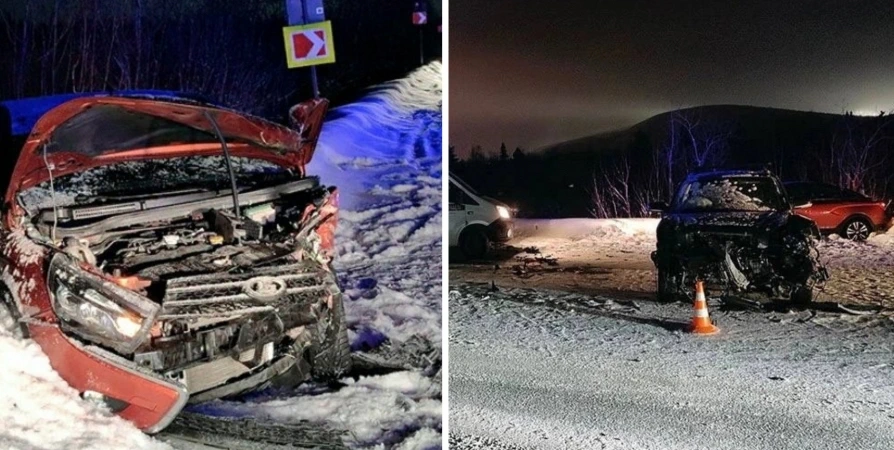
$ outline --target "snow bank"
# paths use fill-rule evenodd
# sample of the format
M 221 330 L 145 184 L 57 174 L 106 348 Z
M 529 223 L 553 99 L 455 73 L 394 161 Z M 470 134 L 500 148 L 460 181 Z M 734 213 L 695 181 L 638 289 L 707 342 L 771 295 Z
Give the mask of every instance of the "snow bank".
M 351 208 L 368 206 L 369 199 L 363 195 L 376 185 L 377 178 L 398 166 L 418 167 L 432 160 L 441 161 L 441 98 L 441 62 L 434 62 L 415 71 L 404 78 L 383 84 L 372 89 L 369 94 L 354 103 L 336 108 L 331 111 L 324 126 L 316 152 L 308 168 L 309 173 L 319 175 L 326 183 L 338 185 L 344 195 L 343 206 Z
M 594 253 L 624 250 L 645 255 L 654 250 L 656 238 L 655 233 L 659 219 L 634 219 L 630 218 L 606 219 L 575 218 L 575 219 L 517 219 L 515 237 L 511 244 L 518 246 L 532 246 L 539 247 L 541 251 L 562 257 L 563 251 L 587 249 Z M 863 268 L 874 268 L 894 266 L 894 233 L 873 233 L 866 242 L 852 242 L 834 234 L 822 239 L 818 245 L 821 259 L 830 267 Z
M 436 434 L 440 443 L 441 401 L 429 398 L 433 390 L 439 390 L 440 386 L 434 386 L 431 379 L 413 371 L 404 371 L 381 376 L 360 378 L 357 382 L 347 379 L 348 386 L 336 392 L 295 397 L 286 397 L 246 403 L 213 402 L 205 407 L 211 409 L 220 408 L 229 415 L 263 417 L 282 423 L 295 423 L 302 421 L 327 422 L 344 429 L 351 430 L 345 442 L 354 447 L 401 443 L 401 448 L 424 448 Z M 416 433 L 407 438 L 407 433 Z
M 831 235 L 819 244 L 820 258 L 830 266 L 837 267 L 860 268 L 877 268 L 887 266 L 894 266 L 894 231 L 885 233 L 874 233 L 865 242 L 856 242 L 845 239 L 836 234 Z
M 556 258 L 564 265 L 602 265 L 612 262 L 624 261 L 628 266 L 634 260 L 636 265 L 646 268 L 652 267 L 648 256 L 655 248 L 657 219 L 579 219 L 527 220 L 523 219 L 516 222 L 516 237 L 509 244 L 522 248 L 535 247 L 544 254 Z
M 310 173 L 321 174 L 326 183 L 337 185 L 341 191 L 342 208 L 337 236 L 338 254 L 335 263 L 349 299 L 346 310 L 354 344 L 371 334 L 399 343 L 418 335 L 440 346 L 441 245 L 441 63 L 434 62 L 413 72 L 405 78 L 384 84 L 371 90 L 370 94 L 355 103 L 334 109 L 324 127 L 317 153 L 309 169 Z
M 588 238 L 609 238 L 639 236 L 647 237 L 654 236 L 659 219 L 643 218 L 645 219 L 633 218 L 603 219 L 574 218 L 576 219 L 516 219 L 515 224 L 515 238 L 535 237 L 552 238 L 562 238 L 574 240 Z

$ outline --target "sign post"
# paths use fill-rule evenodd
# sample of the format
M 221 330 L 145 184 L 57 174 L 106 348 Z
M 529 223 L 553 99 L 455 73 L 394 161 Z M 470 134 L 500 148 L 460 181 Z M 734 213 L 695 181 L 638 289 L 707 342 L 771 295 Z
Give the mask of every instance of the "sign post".
M 414 10 L 412 16 L 412 23 L 419 27 L 420 58 L 420 64 L 424 64 L 424 44 L 423 39 L 424 35 L 423 31 L 423 27 L 427 22 L 427 6 L 426 1 L 423 0 L 414 2 Z
M 290 26 L 283 28 L 287 57 L 287 66 L 291 68 L 310 66 L 312 87 L 314 98 L 319 98 L 319 91 L 317 75 L 315 66 L 318 64 L 331 63 L 335 61 L 335 52 L 332 37 L 331 23 L 325 20 L 323 0 L 286 0 L 287 19 Z

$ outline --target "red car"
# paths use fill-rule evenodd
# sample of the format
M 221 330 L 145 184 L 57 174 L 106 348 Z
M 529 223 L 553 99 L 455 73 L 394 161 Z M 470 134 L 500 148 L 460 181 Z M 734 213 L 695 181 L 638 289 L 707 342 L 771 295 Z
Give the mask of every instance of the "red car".
M 348 370 L 350 355 L 340 290 L 331 267 L 338 194 L 306 173 L 329 102 L 321 99 L 294 106 L 290 112 L 295 129 L 190 99 L 143 92 L 118 95 L 79 95 L 0 102 L 0 141 L 9 169 L 0 173 L 5 188 L 0 239 L 0 327 L 38 343 L 62 378 L 89 399 L 106 403 L 110 409 L 150 434 L 165 428 L 188 402 L 200 402 L 274 385 L 294 385 L 313 377 L 333 378 Z
M 851 240 L 861 241 L 867 239 L 872 232 L 887 230 L 891 224 L 892 214 L 890 202 L 874 200 L 859 193 L 830 184 L 811 182 L 786 182 L 785 188 L 796 213 L 814 221 L 822 232 L 828 234 L 834 233 Z

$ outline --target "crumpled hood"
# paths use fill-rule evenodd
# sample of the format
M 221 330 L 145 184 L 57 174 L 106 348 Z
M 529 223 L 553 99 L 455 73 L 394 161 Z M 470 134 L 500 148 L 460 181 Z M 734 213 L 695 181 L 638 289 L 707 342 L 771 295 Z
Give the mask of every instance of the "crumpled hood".
M 315 99 L 295 106 L 289 111 L 293 129 L 229 109 L 197 103 L 183 103 L 153 99 L 106 96 L 75 98 L 50 110 L 37 121 L 19 155 L 5 197 L 6 205 L 14 205 L 15 194 L 50 179 L 48 165 L 53 168 L 52 177 L 58 177 L 117 162 L 190 156 L 220 155 L 222 150 L 213 126 L 207 116 L 212 116 L 228 143 L 231 155 L 267 160 L 303 172 L 312 157 L 328 105 L 326 99 Z

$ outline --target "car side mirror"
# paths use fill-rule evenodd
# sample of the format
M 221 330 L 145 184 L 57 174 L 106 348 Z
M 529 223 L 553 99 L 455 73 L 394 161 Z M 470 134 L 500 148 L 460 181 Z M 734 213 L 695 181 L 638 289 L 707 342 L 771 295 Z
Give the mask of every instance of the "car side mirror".
M 652 202 L 649 207 L 651 212 L 666 212 L 669 208 L 669 206 L 667 202 L 661 201 L 657 201 L 659 202 Z
M 808 208 L 812 206 L 813 206 L 811 202 L 801 204 L 792 206 L 795 209 L 801 209 Z

